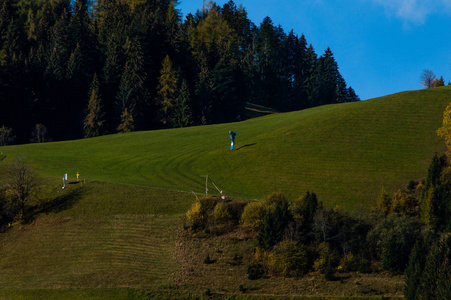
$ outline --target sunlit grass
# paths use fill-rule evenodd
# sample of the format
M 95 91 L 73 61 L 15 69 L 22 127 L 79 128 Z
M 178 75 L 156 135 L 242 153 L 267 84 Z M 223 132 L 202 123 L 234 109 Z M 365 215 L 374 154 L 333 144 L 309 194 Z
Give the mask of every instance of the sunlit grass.
M 44 299 L 60 299 L 79 298 L 94 299 L 147 298 L 149 292 L 157 298 L 172 292 L 163 290 L 174 286 L 175 275 L 181 267 L 175 256 L 182 217 L 197 196 L 205 192 L 205 178 L 207 174 L 226 195 L 246 199 L 258 199 L 274 191 L 282 191 L 292 200 L 309 190 L 315 192 L 327 206 L 341 205 L 350 211 L 354 208 L 368 208 L 373 206 L 382 185 L 390 193 L 414 180 L 424 178 L 434 152 L 444 152 L 444 143 L 434 132 L 441 124 L 443 110 L 451 100 L 451 88 L 446 87 L 427 90 L 406 92 L 358 103 L 331 105 L 296 112 L 274 114 L 238 123 L 114 135 L 75 141 L 0 147 L 0 162 L 0 181 L 4 181 L 3 170 L 14 156 L 24 153 L 38 171 L 43 186 L 39 197 L 29 209 L 30 219 L 27 224 L 18 224 L 1 236 L 0 275 L 0 297 Z M 61 188 L 63 174 L 68 173 L 70 181 L 74 182 L 77 171 L 83 184 L 69 184 L 65 190 Z M 229 129 L 237 132 L 236 151 L 229 151 Z M 209 194 L 218 194 L 214 186 L 209 183 Z M 187 296 L 183 292 L 172 297 L 181 298 Z
M 447 87 L 401 93 L 356 103 L 331 105 L 289 113 L 274 114 L 238 123 L 112 135 L 96 138 L 64 142 L 5 147 L 1 151 L 7 155 L 5 162 L 19 153 L 24 153 L 43 174 L 59 178 L 66 172 L 72 181 L 78 171 L 81 179 L 150 187 L 201 193 L 205 191 L 205 182 L 202 175 L 207 175 L 229 196 L 251 199 L 259 198 L 273 191 L 284 191 L 292 200 L 309 190 L 317 193 L 322 201 L 330 205 L 341 205 L 350 209 L 357 205 L 372 206 L 382 185 L 391 193 L 411 181 L 423 178 L 434 152 L 443 152 L 444 142 L 434 134 L 441 123 L 443 110 L 451 99 L 451 90 Z M 235 151 L 229 151 L 229 129 L 237 132 Z M 210 185 L 210 192 L 216 193 L 214 187 Z

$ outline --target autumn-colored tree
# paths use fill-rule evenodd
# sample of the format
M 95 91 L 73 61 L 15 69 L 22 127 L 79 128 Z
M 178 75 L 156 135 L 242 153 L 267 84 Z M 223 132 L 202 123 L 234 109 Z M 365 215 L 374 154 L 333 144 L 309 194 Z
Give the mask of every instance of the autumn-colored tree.
M 120 133 L 124 133 L 134 131 L 134 121 L 132 113 L 129 112 L 127 108 L 125 108 L 122 113 L 121 116 L 121 122 L 116 130 Z
M 26 204 L 32 194 L 35 190 L 37 186 L 36 176 L 35 172 L 31 169 L 23 156 L 18 156 L 12 160 L 7 170 L 8 179 L 7 184 L 7 193 L 10 195 L 12 202 L 16 204 L 22 217 L 24 216 Z
M 102 134 L 102 130 L 104 123 L 104 115 L 102 111 L 101 101 L 99 89 L 99 82 L 96 74 L 94 74 L 93 80 L 91 84 L 91 88 L 87 110 L 87 113 L 84 122 L 84 137 L 93 137 L 98 136 Z
M 437 135 L 444 138 L 445 140 L 446 145 L 447 149 L 447 155 L 450 156 L 451 154 L 451 102 L 446 108 L 444 112 L 443 111 L 443 116 L 442 127 L 440 127 L 437 131 Z
M 377 201 L 377 206 L 378 210 L 384 214 L 386 216 L 390 213 L 392 212 L 392 200 L 388 193 L 387 193 L 383 187 L 382 187 L 378 198 Z
M 440 79 L 438 78 L 436 78 L 432 81 L 431 86 L 434 87 L 438 87 L 443 86 L 445 85 L 444 80 L 442 75 Z
M 180 78 L 178 72 L 174 68 L 171 59 L 167 54 L 163 61 L 162 68 L 160 74 L 158 89 L 158 102 L 161 109 L 161 121 L 164 126 L 168 126 L 173 109 L 176 104 L 179 92 L 178 90 Z

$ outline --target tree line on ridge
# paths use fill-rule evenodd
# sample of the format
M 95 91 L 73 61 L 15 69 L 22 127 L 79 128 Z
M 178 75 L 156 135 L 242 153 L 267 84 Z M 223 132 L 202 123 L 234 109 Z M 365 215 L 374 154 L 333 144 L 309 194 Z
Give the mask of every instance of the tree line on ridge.
M 245 104 L 249 102 L 284 111 L 298 110 L 325 104 L 358 101 L 359 97 L 340 74 L 338 66 L 330 47 L 319 57 L 304 35 L 298 36 L 292 31 L 286 33 L 281 26 L 275 26 L 269 16 L 258 26 L 249 20 L 246 9 L 230 1 L 221 7 L 211 1 L 206 8 L 182 18 L 176 2 L 169 0 L 71 0 L 0 0 L 0 124 L 6 143 L 25 143 L 30 141 L 63 140 L 129 131 L 179 127 L 237 121 L 245 119 Z

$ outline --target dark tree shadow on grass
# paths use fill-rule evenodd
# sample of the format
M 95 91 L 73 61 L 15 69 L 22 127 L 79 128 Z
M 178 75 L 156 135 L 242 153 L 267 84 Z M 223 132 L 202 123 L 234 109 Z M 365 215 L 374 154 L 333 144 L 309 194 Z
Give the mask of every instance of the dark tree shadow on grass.
M 23 220 L 25 224 L 31 223 L 39 214 L 58 213 L 62 211 L 67 210 L 73 207 L 80 199 L 84 190 L 78 186 L 77 188 L 72 188 L 68 190 L 65 190 L 63 194 L 56 197 L 40 205 L 33 206 L 28 208 L 25 216 Z

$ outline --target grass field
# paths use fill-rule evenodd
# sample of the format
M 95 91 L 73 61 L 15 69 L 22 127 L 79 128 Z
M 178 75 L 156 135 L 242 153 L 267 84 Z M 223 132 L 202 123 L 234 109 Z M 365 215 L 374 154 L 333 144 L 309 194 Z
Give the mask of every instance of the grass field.
M 153 288 L 170 284 L 175 272 L 179 269 L 174 254 L 177 236 L 175 233 L 180 230 L 181 224 L 180 216 L 188 209 L 193 197 L 189 194 L 144 188 L 133 187 L 93 182 L 84 187 L 71 187 L 44 205 L 44 209 L 26 224 L 16 225 L 1 236 L 0 277 L 0 289 L 22 288 L 26 289 L 39 288 L 84 288 L 149 287 Z
M 292 200 L 310 190 L 318 194 L 320 200 L 330 206 L 341 205 L 349 211 L 373 206 L 382 185 L 391 192 L 413 180 L 424 178 L 434 152 L 444 152 L 444 143 L 434 132 L 441 124 L 443 110 L 451 100 L 451 87 L 406 92 L 357 103 L 331 105 L 290 113 L 277 113 L 237 123 L 113 135 L 75 141 L 0 147 L 0 172 L 15 155 L 24 153 L 41 175 L 49 196 L 32 208 L 34 214 L 27 224 L 17 224 L 0 236 L 0 299 L 67 299 L 71 298 L 106 299 L 188 298 L 202 296 L 206 286 L 221 292 L 221 283 L 201 284 L 193 278 L 185 278 L 183 285 L 187 290 L 173 290 L 174 285 L 184 268 L 176 254 L 180 247 L 177 234 L 182 227 L 182 217 L 196 197 L 191 191 L 201 194 L 205 192 L 205 179 L 202 175 L 208 175 L 227 195 L 244 199 L 258 199 L 274 191 L 282 191 Z M 254 283 L 244 281 L 251 294 L 267 293 L 276 298 L 290 297 L 291 284 L 305 295 L 312 282 L 320 283 L 313 277 L 306 283 L 300 282 L 284 285 L 276 280 Z M 365 278 L 360 279 L 362 286 L 349 282 L 353 294 L 399 296 L 403 279 L 396 278 L 386 292 L 378 290 L 388 278 L 382 276 L 377 284 Z M 223 244 L 224 251 L 215 268 L 223 268 L 222 282 L 229 282 L 224 292 L 241 294 L 237 289 L 238 278 L 245 278 L 245 266 L 230 272 L 227 262 L 229 252 Z M 61 190 L 61 178 L 65 172 L 73 182 L 78 171 L 87 185 L 70 184 L 66 190 Z M 206 281 L 215 275 L 204 266 L 198 266 L 196 279 Z M 229 151 L 228 130 L 237 131 L 236 151 Z M 325 285 L 323 292 L 311 296 L 326 297 L 328 292 L 340 291 L 333 285 Z M 218 250 L 213 242 L 206 241 L 207 249 Z M 349 294 L 345 288 L 340 294 L 345 300 Z M 202 251 L 193 261 L 205 258 Z M 210 183 L 210 193 L 218 194 Z M 190 248 L 194 253 L 200 246 Z
M 348 209 L 360 206 L 368 207 L 373 205 L 382 186 L 391 193 L 411 181 L 423 178 L 434 152 L 444 152 L 444 143 L 434 132 L 441 124 L 443 110 L 451 99 L 451 88 L 445 87 L 435 89 L 406 92 L 356 103 L 329 105 L 297 112 L 274 114 L 237 123 L 113 135 L 74 141 L 4 147 L 0 150 L 7 156 L 5 162 L 19 153 L 24 153 L 44 175 L 60 178 L 67 172 L 72 181 L 78 171 L 87 180 L 201 193 L 205 191 L 205 179 L 200 176 L 207 175 L 229 196 L 250 199 L 258 199 L 274 191 L 282 191 L 291 199 L 297 198 L 308 190 L 313 191 L 319 195 L 320 200 L 329 205 L 341 205 Z M 236 151 L 229 151 L 229 129 L 237 132 Z M 217 192 L 210 184 L 210 192 Z

